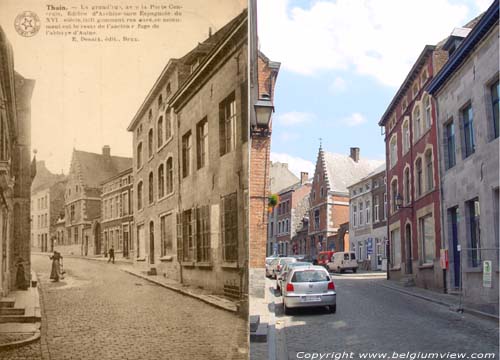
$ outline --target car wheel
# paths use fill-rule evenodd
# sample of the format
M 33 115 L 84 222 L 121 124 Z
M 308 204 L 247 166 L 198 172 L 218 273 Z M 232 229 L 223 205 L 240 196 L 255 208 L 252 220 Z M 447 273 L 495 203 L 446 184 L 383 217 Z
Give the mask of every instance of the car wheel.
M 287 315 L 291 315 L 291 309 L 287 307 L 284 300 L 283 299 L 283 304 L 284 314 Z
M 330 305 L 329 308 L 330 313 L 336 313 L 336 304 L 334 305 Z

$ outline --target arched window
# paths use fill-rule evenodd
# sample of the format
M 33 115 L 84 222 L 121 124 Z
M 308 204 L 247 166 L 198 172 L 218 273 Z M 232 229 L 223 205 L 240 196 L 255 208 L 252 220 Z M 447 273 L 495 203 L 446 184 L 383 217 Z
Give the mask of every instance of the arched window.
M 153 129 L 150 129 L 148 133 L 148 156 L 151 157 L 153 156 Z
M 137 168 L 139 169 L 142 165 L 142 156 L 143 158 L 142 149 L 142 142 L 140 142 L 137 147 Z
M 173 161 L 171 156 L 167 161 L 166 166 L 166 188 L 167 194 L 172 193 L 173 191 Z
M 405 121 L 403 124 L 403 132 L 402 137 L 403 135 L 403 153 L 405 153 L 409 150 L 410 144 L 410 137 L 409 124 L 409 120 L 405 120 Z
M 411 196 L 410 195 L 410 172 L 409 168 L 406 168 L 404 174 L 404 190 L 403 188 L 404 202 L 405 204 L 409 204 Z
M 153 115 L 152 114 L 152 109 L 149 109 L 148 115 L 148 119 L 151 120 Z
M 158 107 L 160 108 L 163 103 L 163 99 L 162 94 L 160 94 L 158 100 Z
M 172 131 L 171 120 L 170 111 L 169 108 L 165 114 L 165 139 L 168 140 L 172 135 Z
M 157 147 L 160 148 L 163 144 L 163 116 L 160 116 L 159 120 L 158 118 L 157 129 Z
M 137 190 L 137 208 L 138 210 L 142 209 L 143 203 L 142 205 L 143 189 L 143 183 L 142 181 L 138 183 Z
M 426 190 L 429 191 L 433 189 L 433 184 L 434 186 L 433 179 L 433 166 L 432 151 L 428 150 L 425 154 L 426 175 Z
M 425 117 L 425 129 L 429 129 L 431 125 L 432 120 L 431 117 L 431 106 L 430 97 L 428 96 L 427 95 L 424 99 Z
M 414 111 L 413 115 L 414 129 L 414 141 L 415 141 L 420 138 L 421 134 L 421 121 L 420 108 L 421 107 L 417 106 Z
M 420 157 L 416 162 L 415 167 L 416 176 L 415 174 L 416 188 L 416 195 L 417 197 L 421 196 L 423 191 L 422 187 L 423 183 L 422 164 L 422 160 Z
M 154 177 L 153 172 L 150 172 L 149 175 L 149 180 L 148 184 L 149 184 L 148 190 L 148 194 L 149 204 L 153 203 L 154 199 Z
M 390 141 L 390 160 L 391 168 L 396 164 L 397 160 L 397 137 L 395 136 L 393 136 Z
M 396 202 L 396 198 L 398 194 L 398 188 L 397 179 L 394 179 L 391 183 L 391 209 L 392 213 L 396 212 L 397 211 Z
M 165 181 L 164 170 L 164 166 L 162 163 L 158 169 L 158 197 L 161 198 L 165 196 Z

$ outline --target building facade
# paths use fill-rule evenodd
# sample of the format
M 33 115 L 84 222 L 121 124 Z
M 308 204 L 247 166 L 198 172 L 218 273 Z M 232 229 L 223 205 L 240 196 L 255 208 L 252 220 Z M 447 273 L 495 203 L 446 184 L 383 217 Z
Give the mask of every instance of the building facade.
M 85 256 L 92 255 L 97 255 L 101 253 L 101 235 L 98 224 L 101 217 L 101 186 L 103 181 L 131 167 L 133 159 L 125 157 L 111 156 L 111 148 L 105 145 L 101 154 L 77 150 L 73 150 L 70 170 L 65 189 L 65 202 L 64 206 L 65 212 L 66 238 L 65 245 L 58 245 L 56 249 L 62 253 L 76 254 Z
M 13 289 L 25 289 L 29 286 L 31 273 L 30 262 L 31 247 L 30 232 L 30 189 L 35 170 L 30 161 L 31 121 L 31 98 L 34 87 L 34 80 L 26 79 L 14 71 L 14 64 L 12 47 L 5 35 L 3 30 L 0 26 L 0 98 L 2 102 L 0 109 L 0 252 L 0 295 L 6 296 Z
M 309 215 L 309 227 L 307 249 L 307 254 L 313 258 L 321 251 L 329 250 L 342 251 L 348 251 L 350 247 L 349 241 L 341 245 L 336 240 L 341 224 L 349 221 L 349 194 L 347 186 L 357 181 L 372 171 L 383 162 L 379 161 L 360 158 L 360 149 L 356 147 L 350 148 L 350 155 L 335 154 L 324 151 L 320 145 L 309 200 L 310 204 Z
M 94 224 L 95 232 L 101 236 L 96 242 L 97 246 L 96 253 L 103 253 L 107 255 L 110 248 L 113 247 L 116 256 L 121 256 L 125 258 L 133 258 L 134 250 L 133 227 L 133 184 L 132 167 L 102 182 L 101 206 L 102 205 L 100 222 Z
M 388 231 L 390 246 L 389 276 L 393 279 L 402 281 L 422 287 L 438 289 L 443 287 L 442 272 L 439 261 L 441 245 L 441 231 L 438 160 L 438 153 L 435 103 L 432 97 L 423 89 L 447 60 L 447 52 L 440 46 L 427 45 L 421 53 L 378 124 L 385 127 L 387 188 L 388 200 Z
M 385 226 L 384 200 L 385 194 L 385 164 L 357 182 L 348 187 L 350 195 L 350 216 L 349 229 L 350 249 L 356 253 L 357 262 L 362 263 L 363 268 L 367 270 L 382 270 L 383 259 L 385 258 L 385 247 L 387 239 L 387 229 Z
M 438 108 L 437 126 L 440 146 L 440 169 L 442 189 L 442 197 L 443 247 L 448 250 L 449 266 L 446 282 L 449 289 L 461 291 L 466 304 L 475 306 L 486 312 L 498 314 L 499 215 L 499 81 L 498 58 L 499 51 L 498 34 L 498 1 L 494 1 L 479 22 L 465 38 L 460 40 L 447 63 L 437 75 L 429 86 L 429 92 L 435 96 Z M 489 272 L 490 281 L 484 281 L 485 275 Z

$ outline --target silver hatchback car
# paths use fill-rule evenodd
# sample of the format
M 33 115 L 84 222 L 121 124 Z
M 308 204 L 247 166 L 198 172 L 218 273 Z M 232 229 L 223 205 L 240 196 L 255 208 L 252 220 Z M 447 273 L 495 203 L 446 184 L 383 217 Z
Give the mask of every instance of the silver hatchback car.
M 286 315 L 290 313 L 290 309 L 306 307 L 328 307 L 331 313 L 336 313 L 336 296 L 335 285 L 328 272 L 321 266 L 309 266 L 303 267 L 291 268 L 286 277 L 286 281 L 282 284 L 283 307 Z

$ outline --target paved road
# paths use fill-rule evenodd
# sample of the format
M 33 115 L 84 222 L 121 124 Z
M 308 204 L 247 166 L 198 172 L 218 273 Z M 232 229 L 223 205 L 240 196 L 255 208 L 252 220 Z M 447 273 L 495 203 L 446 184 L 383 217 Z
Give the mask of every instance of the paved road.
M 20 348 L 0 353 L 0 359 L 133 359 L 246 359 L 246 322 L 230 313 L 127 274 L 119 270 L 120 265 L 77 259 L 65 258 L 66 279 L 59 283 L 49 282 L 50 261 L 44 256 L 34 255 L 32 262 L 41 282 L 45 326 L 42 330 L 42 341 Z
M 382 279 L 345 274 L 333 276 L 338 294 L 336 314 L 330 314 L 324 309 L 308 309 L 297 311 L 290 316 L 284 316 L 281 304 L 281 297 L 277 298 L 277 320 L 282 326 L 279 335 L 286 342 L 286 349 L 282 349 L 281 355 L 288 353 L 288 359 L 296 359 L 306 355 L 299 352 L 333 353 L 350 352 L 342 358 L 358 359 L 361 352 L 382 352 L 393 356 L 393 352 L 401 353 L 436 352 L 444 353 L 449 352 L 493 352 L 498 360 L 498 325 L 492 321 L 480 319 L 467 314 L 458 314 L 443 306 L 400 293 L 381 286 Z M 268 280 L 267 286 L 272 287 L 275 281 Z

